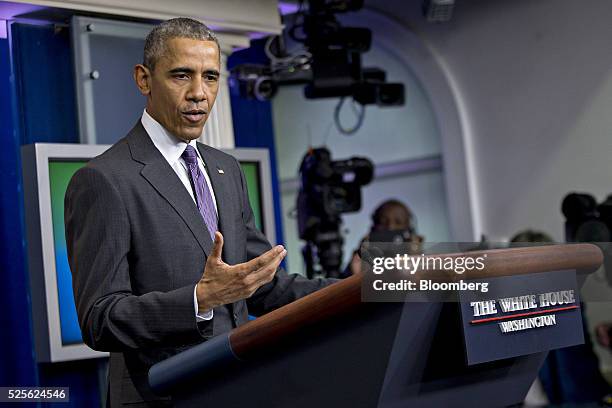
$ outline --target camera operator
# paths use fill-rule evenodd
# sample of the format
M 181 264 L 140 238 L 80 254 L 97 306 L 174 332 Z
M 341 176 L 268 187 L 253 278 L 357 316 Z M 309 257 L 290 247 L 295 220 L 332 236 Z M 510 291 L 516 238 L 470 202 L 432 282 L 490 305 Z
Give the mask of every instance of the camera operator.
M 372 214 L 372 225 L 369 233 L 361 240 L 360 247 L 364 241 L 381 242 L 390 242 L 397 238 L 401 239 L 404 242 L 411 244 L 411 252 L 417 252 L 420 245 L 424 240 L 424 237 L 416 233 L 414 217 L 410 209 L 403 203 L 396 199 L 390 199 L 379 205 Z M 351 260 L 341 275 L 342 279 L 354 274 L 361 273 L 361 258 L 359 254 L 360 248 L 357 248 L 353 253 Z

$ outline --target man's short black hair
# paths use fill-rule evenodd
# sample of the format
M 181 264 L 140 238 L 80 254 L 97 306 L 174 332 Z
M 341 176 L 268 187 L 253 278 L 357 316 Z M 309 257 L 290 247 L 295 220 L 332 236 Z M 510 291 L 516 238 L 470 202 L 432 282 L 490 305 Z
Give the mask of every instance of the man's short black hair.
M 214 41 L 219 48 L 219 43 L 217 38 L 213 31 L 203 23 L 194 19 L 181 17 L 168 20 L 163 22 L 155 27 L 146 37 L 144 49 L 143 65 L 149 69 L 154 70 L 155 65 L 159 58 L 165 54 L 167 41 L 173 38 L 186 38 L 207 41 Z

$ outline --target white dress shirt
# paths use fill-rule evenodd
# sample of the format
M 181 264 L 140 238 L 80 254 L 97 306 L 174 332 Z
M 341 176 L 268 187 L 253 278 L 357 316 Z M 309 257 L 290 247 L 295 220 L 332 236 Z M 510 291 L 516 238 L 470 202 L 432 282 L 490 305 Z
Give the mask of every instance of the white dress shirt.
M 141 123 L 155 146 L 160 152 L 175 172 L 196 204 L 197 202 L 193 191 L 187 166 L 181 156 L 186 148 L 188 144 L 176 137 L 166 130 L 162 125 L 149 115 L 145 108 L 141 119 Z M 198 165 L 205 178 L 206 182 L 211 193 L 216 212 L 218 214 L 215 194 L 208 174 L 205 168 L 205 164 L 197 147 L 195 140 L 190 140 L 189 145 L 193 146 L 197 154 Z M 197 285 L 194 289 L 194 300 L 195 316 L 197 321 L 208 320 L 213 319 L 213 310 L 202 313 L 198 313 L 198 306 L 196 289 Z

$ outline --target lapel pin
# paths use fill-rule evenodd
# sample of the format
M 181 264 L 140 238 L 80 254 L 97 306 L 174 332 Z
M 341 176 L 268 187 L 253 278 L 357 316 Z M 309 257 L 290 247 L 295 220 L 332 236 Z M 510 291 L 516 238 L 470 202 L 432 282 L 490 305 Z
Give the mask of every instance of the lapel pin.
M 224 174 L 224 170 L 223 170 L 219 168 L 217 169 L 219 174 Z

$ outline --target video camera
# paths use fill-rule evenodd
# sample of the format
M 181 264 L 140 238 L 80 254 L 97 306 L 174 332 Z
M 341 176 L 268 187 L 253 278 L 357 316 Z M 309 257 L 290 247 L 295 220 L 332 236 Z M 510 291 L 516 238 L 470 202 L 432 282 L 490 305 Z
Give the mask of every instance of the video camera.
M 265 50 L 270 60 L 270 65 L 243 64 L 232 69 L 233 83 L 238 83 L 240 94 L 245 97 L 263 100 L 273 97 L 279 85 L 306 84 L 304 91 L 306 98 L 312 99 L 334 97 L 351 97 L 362 105 L 375 104 L 379 106 L 400 106 L 404 104 L 404 85 L 400 83 L 386 83 L 386 72 L 379 68 L 362 68 L 361 54 L 370 50 L 372 39 L 372 32 L 367 28 L 342 26 L 335 14 L 361 10 L 364 0 L 308 0 L 308 9 L 302 9 L 302 3 L 292 22 L 287 23 L 287 35 L 295 43 L 304 44 L 304 50 L 291 54 L 287 53 L 283 35 L 270 38 L 266 45 Z
M 356 157 L 345 160 L 332 161 L 329 150 L 325 148 L 316 148 L 309 151 L 304 157 L 300 166 L 301 184 L 297 200 L 297 211 L 299 235 L 300 239 L 305 240 L 306 244 L 303 249 L 303 254 L 306 265 L 307 276 L 312 278 L 317 272 L 333 278 L 339 276 L 342 259 L 342 246 L 344 241 L 340 231 L 340 226 L 342 222 L 340 214 L 358 211 L 361 207 L 361 187 L 369 183 L 373 177 L 373 163 L 366 158 Z

